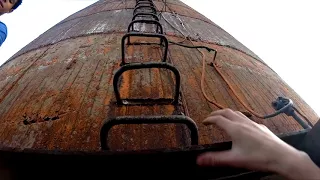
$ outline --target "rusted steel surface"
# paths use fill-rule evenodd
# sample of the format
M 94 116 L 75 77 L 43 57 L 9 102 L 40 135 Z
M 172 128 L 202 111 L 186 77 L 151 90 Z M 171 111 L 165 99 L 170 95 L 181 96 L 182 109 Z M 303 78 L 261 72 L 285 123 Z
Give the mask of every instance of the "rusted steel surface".
M 134 0 L 130 1 L 114 0 L 108 1 L 99 1 L 97 5 L 94 4 L 83 10 L 69 17 L 50 29 L 21 50 L 16 54 L 10 60 L 31 50 L 37 49 L 37 48 L 53 44 L 63 40 L 100 33 L 126 32 L 128 26 L 131 21 L 134 5 L 135 7 L 136 1 Z M 229 34 L 218 26 L 200 14 L 190 8 L 186 7 L 181 1 L 172 1 L 176 4 L 167 3 L 167 11 L 163 13 L 167 20 L 177 28 L 193 39 L 231 47 L 241 51 L 260 60 L 256 55 Z M 163 20 L 159 21 L 163 24 L 165 33 L 169 35 L 182 36 L 162 19 Z M 161 1 L 154 1 L 159 12 L 163 9 L 164 5 Z M 170 11 L 174 11 L 179 17 L 174 16 Z
M 98 13 L 104 12 L 105 11 L 109 11 L 121 9 L 134 9 L 135 4 L 136 6 L 136 1 L 132 0 L 124 1 L 115 0 L 117 1 L 101 1 L 97 3 L 96 3 L 82 11 L 74 15 L 70 16 L 61 22 L 59 23 L 63 23 L 73 19 L 84 17 Z M 159 12 L 166 11 L 170 9 L 179 14 L 179 15 L 191 17 L 202 20 L 209 23 L 214 24 L 213 22 L 204 16 L 198 13 L 191 8 L 181 2 L 177 1 L 167 1 L 167 7 L 165 7 L 163 1 L 159 0 L 161 1 L 153 1 L 157 8 Z
M 100 151 L 99 134 L 104 119 L 120 116 L 163 115 L 187 115 L 195 121 L 199 128 L 199 141 L 201 145 L 231 140 L 222 130 L 215 126 L 205 127 L 201 122 L 210 112 L 219 109 L 207 102 L 201 92 L 200 83 L 202 67 L 202 55 L 195 49 L 188 49 L 174 45 L 169 46 L 168 62 L 172 64 L 181 72 L 181 95 L 179 105 L 132 106 L 117 106 L 112 84 L 114 73 L 119 69 L 121 61 L 121 39 L 132 18 L 132 9 L 125 9 L 134 6 L 133 1 L 101 1 L 87 8 L 95 14 L 80 16 L 89 12 L 85 9 L 68 18 L 39 37 L 19 52 L 0 68 L 0 143 L 4 147 L 42 149 L 77 150 L 85 151 L 89 150 Z M 274 111 L 270 103 L 279 96 L 285 96 L 292 99 L 300 110 L 314 123 L 318 118 L 312 109 L 273 71 L 261 61 L 248 49 L 219 27 L 202 19 L 203 16 L 194 12 L 183 15 L 186 11 L 180 8 L 189 8 L 180 2 L 171 0 L 169 5 L 181 10 L 182 15 L 178 17 L 167 12 L 162 13 L 164 17 L 187 36 L 192 37 L 194 45 L 205 45 L 217 50 L 217 65 L 229 80 L 239 96 L 254 110 L 263 114 L 270 114 Z M 180 125 L 124 125 L 113 127 L 109 134 L 110 148 L 116 150 L 131 150 L 176 147 L 183 147 L 189 144 L 189 133 L 185 127 Z M 125 72 L 120 81 L 120 89 L 121 97 L 128 98 L 172 98 L 175 83 L 173 74 L 167 70 L 151 69 Z M 239 102 L 213 67 L 208 65 L 206 69 L 206 93 L 219 103 L 234 110 L 247 111 Z M 149 46 L 138 45 L 134 46 L 126 46 L 126 62 L 140 62 L 161 61 L 162 57 L 161 48 L 155 45 Z M 253 117 L 254 121 L 264 124 L 277 134 L 293 132 L 302 129 L 293 118 L 281 115 L 274 118 L 264 120 Z M 162 19 L 161 22 L 168 39 L 177 42 L 183 40 L 180 34 Z M 136 25 L 135 29 L 151 31 L 153 26 Z M 146 41 L 146 38 L 131 38 L 132 42 Z M 211 62 L 212 55 L 206 52 L 207 57 L 207 64 Z

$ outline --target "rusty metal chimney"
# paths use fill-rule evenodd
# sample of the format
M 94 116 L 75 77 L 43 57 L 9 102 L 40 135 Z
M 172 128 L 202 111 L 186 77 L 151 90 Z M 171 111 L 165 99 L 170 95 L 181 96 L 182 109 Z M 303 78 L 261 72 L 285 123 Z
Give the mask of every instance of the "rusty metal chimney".
M 101 0 L 65 19 L 44 33 L 17 53 L 0 67 L 0 137 L 1 147 L 19 149 L 73 151 L 101 151 L 100 132 L 104 122 L 118 117 L 150 117 L 175 118 L 183 116 L 196 123 L 198 130 L 198 144 L 203 145 L 229 141 L 229 137 L 220 129 L 215 126 L 206 127 L 200 122 L 213 111 L 218 110 L 220 106 L 247 113 L 252 120 L 265 125 L 277 134 L 290 133 L 303 129 L 293 118 L 283 114 L 267 119 L 257 117 L 252 111 L 264 115 L 274 113 L 272 102 L 280 96 L 290 98 L 298 109 L 314 124 L 318 118 L 314 111 L 268 66 L 258 56 L 213 22 L 178 0 L 153 0 L 154 7 L 144 12 L 136 8 L 137 0 Z M 192 138 L 187 127 L 175 124 L 129 124 L 113 126 L 106 137 L 111 149 L 120 151 L 165 148 L 183 148 L 189 146 Z M 151 68 L 123 69 L 122 73 L 117 72 L 126 64 L 135 63 L 147 64 L 151 62 L 170 65 L 161 65 L 162 68 Z M 161 34 L 163 30 L 163 36 L 142 37 L 138 36 L 127 37 L 122 48 L 122 38 L 128 31 L 137 34 L 144 32 Z M 178 81 L 175 69 L 179 71 L 181 79 L 180 90 L 176 92 Z M 205 46 L 209 48 L 190 48 L 186 46 Z M 146 16 L 151 23 L 141 22 Z M 127 29 L 132 20 L 136 20 L 132 27 Z M 114 85 L 118 87 L 119 98 L 116 94 Z M 113 82 L 115 75 L 119 75 L 117 82 Z M 129 37 L 131 44 L 126 43 Z M 140 6 L 146 5 L 140 2 Z M 159 22 L 160 26 L 153 21 Z M 212 52 L 207 51 L 210 47 Z

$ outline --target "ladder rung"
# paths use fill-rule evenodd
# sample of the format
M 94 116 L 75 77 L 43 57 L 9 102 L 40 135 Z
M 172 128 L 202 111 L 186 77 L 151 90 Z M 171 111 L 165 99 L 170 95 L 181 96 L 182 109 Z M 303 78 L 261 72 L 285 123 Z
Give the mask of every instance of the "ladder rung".
M 140 5 L 149 5 L 153 7 L 155 7 L 154 3 L 149 1 L 141 1 L 137 3 L 135 7 L 136 7 Z
M 160 40 L 160 44 L 158 45 L 164 45 L 164 50 L 163 55 L 162 62 L 166 62 L 167 61 L 168 47 L 168 41 L 166 37 L 164 35 L 151 33 L 141 33 L 132 32 L 128 33 L 123 36 L 121 46 L 122 44 L 122 65 L 126 64 L 125 59 L 125 41 L 128 37 L 128 42 L 129 46 L 131 44 L 130 39 L 130 37 L 142 37 L 159 38 Z M 143 42 L 142 44 L 144 44 Z
M 109 132 L 113 126 L 119 125 L 136 124 L 183 124 L 187 126 L 190 131 L 191 137 L 191 145 L 198 145 L 198 128 L 195 122 L 189 117 L 181 115 L 173 115 L 171 116 L 127 116 L 117 117 L 110 119 L 106 120 L 103 125 L 100 132 L 100 141 L 102 150 L 110 150 L 110 148 L 108 144 L 108 136 Z
M 136 20 L 137 17 L 149 16 L 153 18 L 155 19 L 153 20 L 159 21 L 159 19 L 157 15 L 153 13 L 137 13 L 133 16 L 132 21 Z
M 152 12 L 152 13 L 156 14 L 157 13 L 157 9 L 156 11 L 155 7 L 146 5 L 140 5 L 136 7 L 135 8 L 133 12 L 134 16 L 137 12 L 137 11 L 142 9 L 147 8 L 151 10 Z
M 136 0 L 136 3 L 145 1 L 152 2 L 154 1 L 152 0 Z
M 153 24 L 157 26 L 155 34 L 156 33 L 163 34 L 163 28 L 159 21 L 153 20 L 145 20 L 141 19 L 139 20 L 135 20 L 131 22 L 130 23 L 128 27 L 128 31 L 127 29 L 128 32 L 133 31 L 134 31 L 134 25 L 138 23 L 151 24 Z M 160 29 L 160 33 L 159 31 Z
M 135 103 L 136 106 L 139 101 L 141 102 L 142 99 L 121 99 L 119 88 L 119 82 L 120 78 L 124 72 L 132 70 L 143 69 L 156 68 L 167 69 L 173 72 L 175 76 L 175 83 L 176 83 L 175 87 L 175 91 L 174 98 L 170 101 L 163 99 L 143 99 L 146 101 L 140 104 L 142 105 L 145 104 L 162 104 L 167 101 L 167 104 L 178 104 L 179 100 L 179 96 L 181 79 L 179 71 L 173 66 L 167 63 L 160 62 L 158 63 L 152 62 L 150 63 L 132 63 L 121 66 L 119 70 L 115 73 L 113 80 L 113 83 L 115 95 L 117 102 L 118 105 L 130 105 L 128 104 L 130 101 Z

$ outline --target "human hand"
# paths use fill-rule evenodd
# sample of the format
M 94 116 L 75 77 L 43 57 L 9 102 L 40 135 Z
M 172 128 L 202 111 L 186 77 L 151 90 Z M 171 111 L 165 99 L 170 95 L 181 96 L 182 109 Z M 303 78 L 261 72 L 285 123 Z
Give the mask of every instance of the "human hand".
M 291 179 L 296 179 L 299 175 L 292 175 L 299 172 L 305 175 L 300 166 L 307 166 L 311 169 L 315 170 L 314 173 L 317 169 L 319 176 L 319 169 L 315 167 L 311 160 L 306 153 L 297 150 L 284 142 L 271 132 L 266 126 L 255 123 L 239 112 L 236 112 L 229 109 L 223 109 L 225 110 L 216 111 L 210 114 L 210 116 L 202 122 L 206 125 L 216 124 L 224 130 L 232 137 L 232 149 L 230 150 L 219 152 L 210 152 L 200 155 L 197 160 L 197 163 L 202 166 L 231 166 L 239 168 L 244 168 L 261 171 L 270 171 L 278 173 Z M 292 164 L 298 164 L 299 166 L 295 166 Z

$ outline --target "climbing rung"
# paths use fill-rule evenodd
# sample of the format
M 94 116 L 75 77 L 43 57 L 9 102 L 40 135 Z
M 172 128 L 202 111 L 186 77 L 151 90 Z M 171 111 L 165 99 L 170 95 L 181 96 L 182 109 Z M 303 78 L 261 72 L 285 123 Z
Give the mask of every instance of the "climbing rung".
M 132 32 L 133 31 L 134 33 L 134 25 L 140 23 L 148 24 L 152 24 L 156 25 L 156 32 L 153 33 L 163 34 L 163 28 L 159 21 L 153 20 L 145 20 L 141 19 L 139 20 L 135 20 L 130 23 L 128 27 L 128 32 Z
M 132 21 L 136 20 L 136 18 L 140 17 L 144 17 L 148 16 L 154 18 L 154 20 L 159 21 L 159 19 L 157 15 L 153 13 L 137 13 L 133 16 Z
M 142 9 L 143 10 L 151 10 L 152 12 L 150 12 L 155 14 L 157 13 L 157 10 L 151 5 L 138 5 L 140 6 L 136 6 L 133 12 L 134 16 L 136 13 L 140 13 Z M 141 12 L 149 13 L 151 13 L 149 12 L 147 12 L 143 11 Z
M 198 145 L 198 129 L 196 123 L 190 118 L 186 116 L 180 115 L 176 115 L 174 116 L 128 116 L 118 117 L 106 120 L 103 125 L 100 132 L 100 141 L 102 150 L 110 150 L 110 148 L 108 144 L 108 136 L 109 132 L 113 126 L 119 125 L 138 124 L 183 124 L 187 126 L 190 131 L 191 137 L 191 145 Z
M 162 45 L 164 46 L 164 50 L 162 60 L 162 62 L 166 62 L 167 61 L 168 47 L 168 42 L 167 38 L 163 35 L 159 34 L 147 33 L 142 33 L 130 32 L 123 36 L 122 41 L 121 47 L 122 49 L 122 61 L 121 65 L 125 65 L 126 64 L 125 59 L 125 45 L 126 45 L 125 41 L 128 37 L 128 45 L 144 45 L 153 44 L 151 43 L 131 43 L 130 41 L 130 37 L 140 37 L 155 38 L 159 38 L 160 40 L 160 44 L 158 45 Z
M 153 1 L 151 0 L 137 0 L 136 3 L 143 2 L 148 2 L 153 3 Z
M 160 62 L 158 63 L 152 62 L 150 63 L 131 63 L 120 67 L 120 68 L 115 74 L 113 79 L 113 83 L 115 95 L 117 102 L 118 105 L 151 105 L 160 104 L 164 105 L 169 104 L 174 104 L 174 105 L 178 104 L 179 100 L 179 96 L 181 79 L 179 71 L 173 66 L 167 63 Z M 122 99 L 120 95 L 119 86 L 119 82 L 120 78 L 124 72 L 132 70 L 143 69 L 149 69 L 152 68 L 167 69 L 173 72 L 175 76 L 175 93 L 173 97 L 173 99 L 164 99 L 166 98 L 154 99 L 149 98 L 147 99 Z
M 136 5 L 135 7 L 142 5 L 145 5 L 155 7 L 154 3 L 149 1 L 139 1 Z
M 153 2 L 153 0 L 136 0 L 136 3 L 140 2 L 145 1 Z

